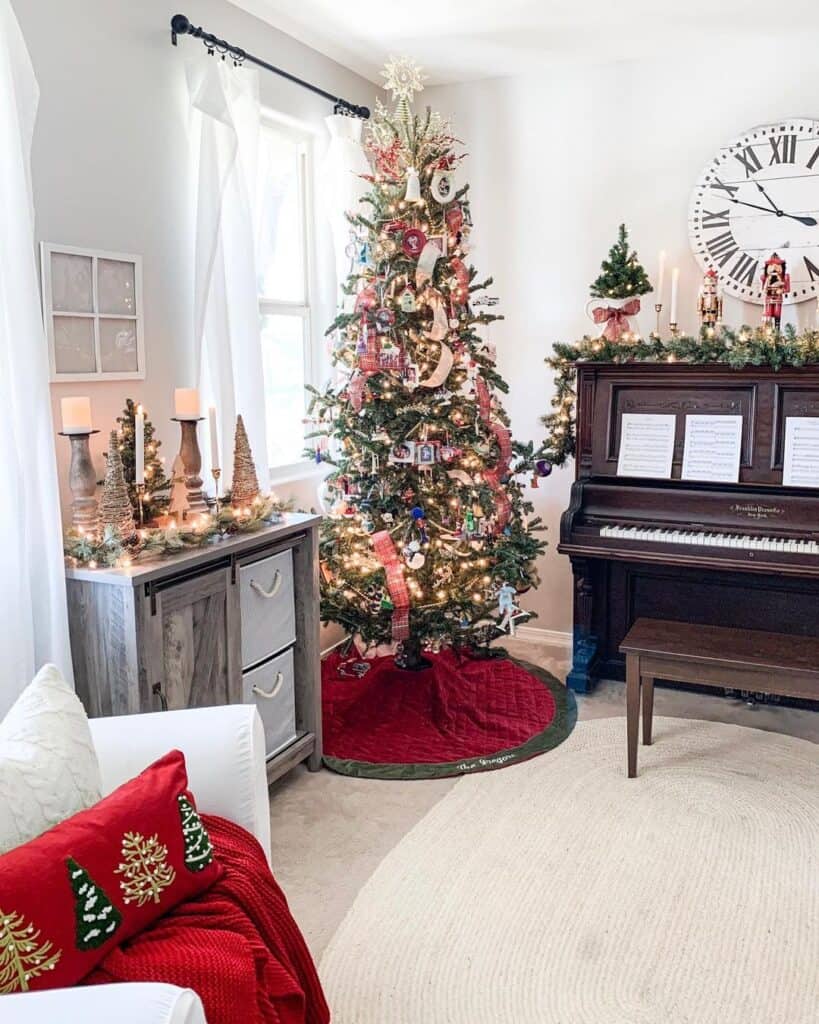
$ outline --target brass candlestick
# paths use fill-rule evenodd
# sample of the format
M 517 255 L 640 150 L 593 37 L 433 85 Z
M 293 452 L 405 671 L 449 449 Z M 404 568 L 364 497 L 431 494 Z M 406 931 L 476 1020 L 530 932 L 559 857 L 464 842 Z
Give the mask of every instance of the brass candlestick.
M 678 326 L 678 322 L 671 322 L 669 325 L 671 335 L 676 338 L 679 333 Z
M 220 517 L 221 507 L 219 492 L 219 482 L 221 475 L 221 469 L 217 467 L 211 469 L 211 474 L 214 480 L 215 508 L 215 512 L 217 524 L 218 525 Z
M 144 483 L 140 484 L 136 484 L 139 524 L 140 528 L 144 526 L 144 498 L 146 487 Z
M 77 530 L 92 533 L 97 531 L 99 525 L 96 495 L 97 478 L 91 457 L 89 440 L 91 435 L 99 432 L 98 429 L 80 433 L 60 431 L 60 436 L 68 436 L 71 444 L 71 453 L 68 484 L 72 494 L 72 524 Z
M 202 465 L 201 453 L 199 448 L 197 432 L 197 426 L 202 417 L 187 419 L 173 417 L 172 419 L 180 423 L 181 433 L 180 455 L 182 459 L 185 476 L 188 504 L 188 514 L 200 514 L 208 512 L 208 508 L 202 489 L 203 481 L 200 474 Z
M 660 301 L 659 303 L 655 303 L 654 307 L 656 315 L 656 324 L 655 333 L 658 338 L 660 337 L 660 315 L 663 309 L 663 305 Z

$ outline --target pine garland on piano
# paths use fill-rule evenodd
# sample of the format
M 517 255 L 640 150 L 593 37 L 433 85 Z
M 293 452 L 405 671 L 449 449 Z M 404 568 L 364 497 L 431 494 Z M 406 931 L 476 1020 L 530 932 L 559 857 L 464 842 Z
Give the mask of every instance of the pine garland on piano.
M 810 330 L 799 333 L 789 325 L 779 333 L 765 327 L 732 329 L 724 327 L 706 328 L 698 336 L 681 335 L 664 340 L 654 334 L 646 338 L 636 334 L 625 333 L 615 342 L 586 336 L 575 343 L 555 343 L 552 355 L 544 360 L 555 372 L 555 393 L 550 403 L 554 411 L 541 418 L 548 431 L 543 451 L 546 458 L 553 466 L 561 466 L 576 453 L 575 431 L 576 365 L 578 361 L 612 362 L 684 362 L 697 364 L 720 363 L 739 369 L 749 365 L 778 369 L 819 363 L 819 331 Z

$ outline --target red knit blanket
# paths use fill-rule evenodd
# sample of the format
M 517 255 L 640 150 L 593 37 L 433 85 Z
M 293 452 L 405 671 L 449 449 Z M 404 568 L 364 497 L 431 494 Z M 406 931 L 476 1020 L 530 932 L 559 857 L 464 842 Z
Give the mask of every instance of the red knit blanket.
M 299 929 L 289 911 L 285 897 L 272 875 L 264 854 L 256 839 L 240 827 L 220 817 L 202 815 L 216 854 L 225 871 L 221 879 L 200 896 L 177 906 L 144 932 L 112 951 L 82 984 L 149 981 L 170 983 L 195 990 L 202 999 L 209 1024 L 328 1024 L 330 1015 L 312 959 Z

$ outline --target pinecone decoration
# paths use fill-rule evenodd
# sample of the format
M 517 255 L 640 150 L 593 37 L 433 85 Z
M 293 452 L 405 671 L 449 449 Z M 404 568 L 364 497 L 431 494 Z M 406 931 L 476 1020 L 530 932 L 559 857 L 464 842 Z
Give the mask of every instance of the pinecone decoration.
M 111 525 L 117 529 L 123 540 L 130 538 L 135 533 L 135 524 L 132 507 L 124 474 L 122 461 L 119 449 L 119 439 L 116 431 L 111 431 L 107 456 L 106 473 L 99 508 L 99 518 L 103 527 Z
M 250 446 L 243 421 L 242 416 L 237 415 L 233 461 L 233 475 L 231 499 L 231 504 L 237 508 L 245 508 L 251 505 L 260 493 L 256 471 Z

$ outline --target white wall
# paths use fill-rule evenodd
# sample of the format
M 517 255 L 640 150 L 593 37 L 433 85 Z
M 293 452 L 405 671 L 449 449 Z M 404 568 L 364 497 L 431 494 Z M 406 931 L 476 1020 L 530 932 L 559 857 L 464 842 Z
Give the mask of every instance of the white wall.
M 555 340 L 574 340 L 593 328 L 584 315 L 588 289 L 623 220 L 651 276 L 655 275 L 657 251 L 667 249 L 670 264 L 681 267 L 681 327 L 696 330 L 695 298 L 700 274 L 687 242 L 686 219 L 690 191 L 703 167 L 723 144 L 748 127 L 783 117 L 819 117 L 819 72 L 812 45 L 794 36 L 788 45 L 728 45 L 706 52 L 593 67 L 562 68 L 535 75 L 428 89 L 421 97 L 454 120 L 455 134 L 464 140 L 469 157 L 461 173 L 472 184 L 474 261 L 481 274 L 492 274 L 506 320 L 490 329 L 499 349 L 499 369 L 512 387 L 506 404 L 517 438 L 543 438 L 539 417 L 549 409 L 553 380 L 543 361 Z M 540 615 L 534 626 L 558 630 L 571 629 L 571 577 L 568 560 L 556 553 L 559 517 L 566 505 L 574 467 L 557 470 L 531 494 L 549 526 L 550 547 L 541 564 L 541 587 L 523 601 Z M 725 306 L 728 323 L 758 322 L 760 307 Z M 653 327 L 653 295 L 647 296 L 638 326 L 645 333 Z
M 92 248 L 139 253 L 143 256 L 147 378 L 143 381 L 52 385 L 54 424 L 59 425 L 59 398 L 68 394 L 90 394 L 95 422 L 102 432 L 92 439 L 92 449 L 102 477 L 106 437 L 128 396 L 145 404 L 170 463 L 178 445 L 178 427 L 171 421 L 174 387 L 194 383 L 192 337 L 192 238 L 186 162 L 187 94 L 184 71 L 185 60 L 202 51 L 202 43 L 186 36 L 172 49 L 169 27 L 170 16 L 181 8 L 191 21 L 265 59 L 354 102 L 372 104 L 376 86 L 223 0 L 188 0 L 178 7 L 158 0 L 12 0 L 33 60 L 41 95 L 32 155 L 37 239 Z M 262 102 L 267 106 L 317 126 L 332 109 L 331 103 L 271 74 L 260 72 Z M 57 438 L 63 511 L 71 504 L 66 482 L 68 450 L 63 438 Z M 313 484 L 293 488 L 297 499 L 307 505 L 315 503 Z M 318 319 L 331 319 L 329 307 Z

